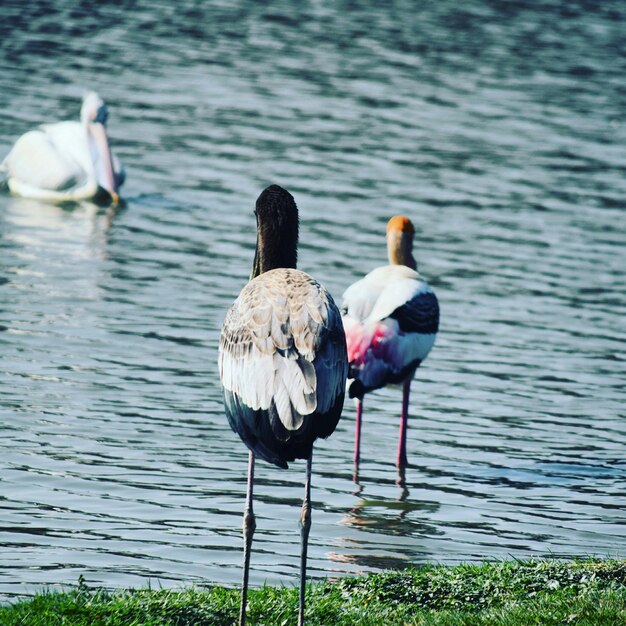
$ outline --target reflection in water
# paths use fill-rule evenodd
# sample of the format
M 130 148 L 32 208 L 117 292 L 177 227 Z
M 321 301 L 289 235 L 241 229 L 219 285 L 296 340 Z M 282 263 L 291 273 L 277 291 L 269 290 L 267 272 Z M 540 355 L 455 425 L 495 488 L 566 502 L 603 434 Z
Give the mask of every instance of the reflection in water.
M 397 475 L 396 484 L 400 487 L 401 491 L 400 501 L 405 501 L 409 494 L 406 478 L 407 465 L 397 465 L 396 468 Z M 353 478 L 356 488 L 353 493 L 356 497 L 362 492 L 363 486 L 359 480 L 359 467 L 360 463 L 357 459 L 354 464 L 353 471 Z
M 441 301 L 442 325 L 438 342 L 414 385 L 408 435 L 411 462 L 404 477 L 396 474 L 398 391 L 384 389 L 370 395 L 357 486 L 352 480 L 354 410 L 348 405 L 333 437 L 316 445 L 317 470 L 312 489 L 315 512 L 310 539 L 309 572 L 313 579 L 430 560 L 444 563 L 535 555 L 623 554 L 625 544 L 623 496 L 625 448 L 622 329 L 626 294 L 623 201 L 625 195 L 624 57 L 615 54 L 622 39 L 625 5 L 613 2 L 581 7 L 544 0 L 533 3 L 437 2 L 417 7 L 399 0 L 374 6 L 319 3 L 177 3 L 100 3 L 87 9 L 60 0 L 42 3 L 3 3 L 0 49 L 7 60 L 0 77 L 0 159 L 23 132 L 47 119 L 70 119 L 85 88 L 97 87 L 116 113 L 110 143 L 127 168 L 127 207 L 117 212 L 88 205 L 53 206 L 0 197 L 0 593 L 25 594 L 46 583 L 73 583 L 82 574 L 89 583 L 123 587 L 146 584 L 239 583 L 246 456 L 223 416 L 217 369 L 217 343 L 225 312 L 248 279 L 254 239 L 254 201 L 262 188 L 274 182 L 294 191 L 301 211 L 299 266 L 321 279 L 335 297 L 369 270 L 384 263 L 384 225 L 393 213 L 409 215 L 416 227 L 416 257 Z M 298 513 L 302 496 L 302 463 L 283 473 L 259 463 L 252 584 L 296 582 L 299 559 Z
M 384 497 L 369 497 L 364 493 L 372 488 L 386 493 L 390 490 L 386 481 L 369 481 L 365 484 L 358 484 L 353 494 L 357 499 L 347 513 L 339 520 L 339 524 L 357 532 L 337 539 L 334 545 L 336 549 L 327 554 L 332 561 L 357 565 L 362 570 L 395 568 L 426 561 L 429 557 L 427 550 L 419 545 L 424 538 L 443 535 L 436 525 L 427 521 L 440 509 L 439 503 L 434 501 L 420 501 L 409 498 L 410 494 L 405 478 L 406 467 L 398 470 L 401 474 L 396 498 Z M 399 556 L 397 552 L 396 541 L 405 541 L 413 539 L 414 543 Z
M 115 217 L 124 205 L 110 206 L 105 207 L 86 201 L 55 204 L 37 200 L 11 197 L 7 201 L 1 219 L 5 220 L 6 226 L 1 232 L 8 242 L 12 238 L 25 247 L 29 246 L 47 248 L 54 245 L 63 247 L 66 253 L 72 248 L 77 255 L 86 250 L 94 256 L 102 257 L 106 254 L 107 234 Z
M 342 524 L 358 528 L 364 527 L 374 532 L 378 531 L 387 534 L 387 533 L 400 536 L 418 536 L 437 534 L 434 526 L 413 518 L 415 513 L 423 512 L 432 513 L 439 508 L 437 503 L 413 502 L 399 500 L 378 500 L 360 499 L 341 521 Z
M 406 480 L 406 474 L 407 466 L 403 465 L 397 466 L 397 478 L 396 483 L 401 489 L 400 501 L 404 501 L 408 498 L 409 492 Z

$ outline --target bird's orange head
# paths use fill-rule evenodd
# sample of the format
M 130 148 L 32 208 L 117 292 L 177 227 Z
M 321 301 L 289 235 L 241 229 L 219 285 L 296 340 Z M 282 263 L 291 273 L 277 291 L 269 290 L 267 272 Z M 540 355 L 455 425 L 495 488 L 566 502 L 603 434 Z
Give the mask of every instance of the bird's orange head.
M 416 270 L 416 262 L 412 255 L 412 249 L 414 233 L 414 227 L 410 219 L 404 216 L 397 215 L 393 217 L 388 221 L 386 234 L 387 238 L 387 245 L 389 262 L 393 265 L 405 265 Z
M 404 216 L 397 215 L 388 220 L 386 233 L 388 234 L 392 232 L 408 233 L 413 235 L 415 231 L 412 223 L 410 219 Z

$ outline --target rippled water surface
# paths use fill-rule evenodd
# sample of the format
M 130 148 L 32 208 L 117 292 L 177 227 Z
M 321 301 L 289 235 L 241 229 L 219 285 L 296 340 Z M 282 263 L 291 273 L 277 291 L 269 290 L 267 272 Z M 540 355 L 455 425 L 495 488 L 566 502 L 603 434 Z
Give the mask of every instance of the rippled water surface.
M 399 389 L 385 389 L 366 397 L 362 464 L 358 485 L 352 479 L 354 407 L 348 403 L 336 433 L 315 447 L 310 575 L 319 578 L 414 564 L 542 555 L 626 555 L 625 316 L 626 70 L 623 2 L 437 2 L 417 10 L 414 2 L 371 3 L 314 1 L 301 3 L 212 2 L 26 2 L 4 1 L 0 33 L 0 158 L 18 136 L 38 123 L 76 117 L 84 88 L 97 88 L 110 105 L 110 139 L 127 168 L 126 205 L 117 212 L 89 205 L 59 207 L 0 195 L 0 590 L 6 597 L 33 592 L 43 584 L 87 582 L 114 587 L 146 584 L 239 583 L 246 452 L 223 416 L 216 361 L 223 314 L 249 276 L 255 240 L 253 205 L 260 190 L 275 181 L 293 192 L 301 210 L 300 267 L 323 281 L 338 300 L 347 285 L 386 260 L 384 227 L 391 214 L 407 213 L 416 223 L 418 267 L 436 289 L 442 308 L 441 336 L 413 383 L 408 469 L 401 485 L 394 464 L 400 405 Z M 252 583 L 296 582 L 298 570 L 299 518 L 305 464 L 298 462 L 285 472 L 259 462 L 256 492 L 257 529 L 252 560 Z

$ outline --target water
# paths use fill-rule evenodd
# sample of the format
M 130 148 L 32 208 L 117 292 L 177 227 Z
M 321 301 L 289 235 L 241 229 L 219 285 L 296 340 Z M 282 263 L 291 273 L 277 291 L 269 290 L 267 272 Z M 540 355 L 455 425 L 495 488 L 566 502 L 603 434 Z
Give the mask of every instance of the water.
M 440 338 L 414 383 L 405 486 L 398 486 L 394 461 L 400 409 L 400 390 L 385 389 L 366 398 L 360 484 L 352 481 L 354 407 L 349 403 L 335 435 L 315 448 L 309 574 L 321 578 L 427 562 L 450 563 L 507 557 L 597 555 L 625 556 L 626 429 L 624 412 L 626 125 L 624 5 L 618 2 L 576 3 L 441 2 L 420 8 L 402 1 L 375 8 L 359 2 L 255 3 L 166 3 L 14 2 L 4 2 L 0 32 L 0 156 L 27 129 L 41 122 L 77 117 L 82 90 L 96 87 L 109 103 L 111 143 L 127 167 L 126 206 L 116 213 L 86 204 L 60 207 L 0 195 L 0 590 L 6 598 L 79 578 L 109 587 L 239 582 L 246 451 L 223 417 L 216 361 L 219 332 L 225 312 L 249 275 L 255 241 L 253 204 L 261 189 L 275 181 L 292 191 L 302 212 L 300 266 L 324 282 L 338 299 L 346 286 L 385 260 L 384 228 L 389 215 L 405 212 L 416 223 L 418 267 L 436 289 L 443 310 Z M 251 571 L 253 584 L 296 582 L 304 463 L 284 471 L 258 463 L 256 497 L 257 525 Z

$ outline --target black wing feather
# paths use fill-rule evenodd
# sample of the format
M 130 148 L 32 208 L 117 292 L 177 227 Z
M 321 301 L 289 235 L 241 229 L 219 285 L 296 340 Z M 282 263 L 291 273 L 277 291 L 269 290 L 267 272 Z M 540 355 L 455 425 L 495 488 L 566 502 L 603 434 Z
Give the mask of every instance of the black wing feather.
M 439 306 L 437 298 L 433 292 L 423 292 L 417 294 L 410 300 L 403 305 L 394 310 L 389 317 L 398 321 L 400 328 L 403 332 L 410 333 L 434 334 L 438 332 L 439 324 Z

